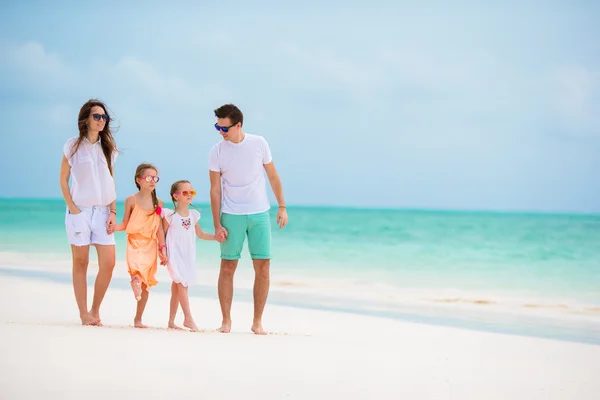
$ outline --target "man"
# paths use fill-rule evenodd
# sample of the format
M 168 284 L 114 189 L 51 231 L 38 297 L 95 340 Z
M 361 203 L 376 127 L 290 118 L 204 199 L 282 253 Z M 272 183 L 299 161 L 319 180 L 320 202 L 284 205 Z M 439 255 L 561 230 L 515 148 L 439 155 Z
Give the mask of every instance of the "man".
M 276 221 L 280 229 L 286 225 L 288 220 L 281 182 L 273 162 L 268 143 L 263 137 L 246 133 L 242 130 L 243 122 L 243 114 L 234 104 L 225 104 L 214 111 L 217 118 L 216 128 L 224 139 L 214 145 L 209 154 L 210 193 L 213 218 L 217 239 L 221 244 L 221 263 L 218 284 L 218 292 L 222 313 L 222 325 L 218 331 L 229 334 L 231 327 L 231 308 L 233 293 L 233 278 L 246 237 L 255 272 L 254 289 L 254 317 L 251 329 L 255 334 L 266 335 L 262 325 L 262 316 L 268 295 L 270 280 L 271 237 L 270 205 L 267 196 L 264 170 L 279 206 L 276 217 Z

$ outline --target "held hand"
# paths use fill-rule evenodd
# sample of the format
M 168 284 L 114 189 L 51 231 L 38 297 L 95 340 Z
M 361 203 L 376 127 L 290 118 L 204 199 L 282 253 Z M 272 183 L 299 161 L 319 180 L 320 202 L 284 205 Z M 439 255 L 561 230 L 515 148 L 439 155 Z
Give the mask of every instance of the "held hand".
M 286 225 L 288 221 L 288 217 L 287 213 L 286 208 L 279 208 L 277 213 L 276 216 L 276 222 L 279 226 L 280 230 L 281 229 Z
M 110 212 L 110 214 L 106 224 L 107 233 L 110 234 L 114 233 L 116 228 L 116 217 L 114 213 Z
M 159 257 L 161 261 L 161 265 L 166 265 L 167 263 L 167 256 L 166 247 L 162 247 L 159 251 Z
M 215 237 L 218 242 L 221 243 L 225 242 L 226 238 L 227 238 L 228 234 L 227 230 L 222 226 L 218 226 L 215 230 Z

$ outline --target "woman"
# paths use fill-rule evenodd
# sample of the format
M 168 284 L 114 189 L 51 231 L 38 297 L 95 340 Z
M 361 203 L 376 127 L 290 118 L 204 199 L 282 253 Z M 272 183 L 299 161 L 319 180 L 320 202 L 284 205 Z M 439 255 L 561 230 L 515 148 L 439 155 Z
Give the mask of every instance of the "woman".
M 116 225 L 116 193 L 113 173 L 118 151 L 110 129 L 110 117 L 104 104 L 97 100 L 89 100 L 80 109 L 78 121 L 79 135 L 68 140 L 64 146 L 60 175 L 61 190 L 67 206 L 65 221 L 68 239 L 72 250 L 73 272 L 73 286 L 82 324 L 101 326 L 100 306 L 111 280 L 115 262 L 115 245 L 114 232 Z M 89 261 L 90 244 L 96 247 L 99 269 L 95 283 L 92 307 L 88 311 L 87 302 L 87 269 Z M 69 189 L 69 177 L 72 177 L 72 184 Z

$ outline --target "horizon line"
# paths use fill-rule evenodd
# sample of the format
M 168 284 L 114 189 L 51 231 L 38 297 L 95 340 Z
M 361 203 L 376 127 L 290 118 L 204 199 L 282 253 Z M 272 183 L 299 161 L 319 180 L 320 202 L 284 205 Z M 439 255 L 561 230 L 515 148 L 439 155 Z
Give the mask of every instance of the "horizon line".
M 388 211 L 411 212 L 451 213 L 468 213 L 491 214 L 507 214 L 530 215 L 553 215 L 600 216 L 600 211 L 584 211 L 550 210 L 535 210 L 517 209 L 511 210 L 489 209 L 433 208 L 402 206 L 368 206 L 324 204 L 291 204 L 287 203 L 285 207 L 295 209 L 305 208 L 318 209 L 343 209 L 373 211 Z M 64 201 L 63 197 L 39 197 L 1 196 L 0 200 L 20 200 L 29 201 L 33 200 Z M 198 202 L 195 204 L 200 204 L 210 206 L 210 201 Z M 278 204 L 270 204 L 272 208 L 277 208 Z M 124 199 L 117 199 L 117 202 L 124 202 Z

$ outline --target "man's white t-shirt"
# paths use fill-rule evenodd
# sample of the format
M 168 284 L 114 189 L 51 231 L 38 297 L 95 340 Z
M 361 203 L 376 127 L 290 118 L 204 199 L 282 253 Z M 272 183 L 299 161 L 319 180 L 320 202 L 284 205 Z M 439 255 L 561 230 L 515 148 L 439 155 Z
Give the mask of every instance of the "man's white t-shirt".
M 233 143 L 229 141 L 223 140 L 215 144 L 209 153 L 209 171 L 221 172 L 222 192 L 222 198 L 221 211 L 228 214 L 245 215 L 261 213 L 270 210 L 270 205 L 267 196 L 264 165 L 272 162 L 272 155 L 267 141 L 261 136 L 245 133 L 244 139 L 239 143 Z

